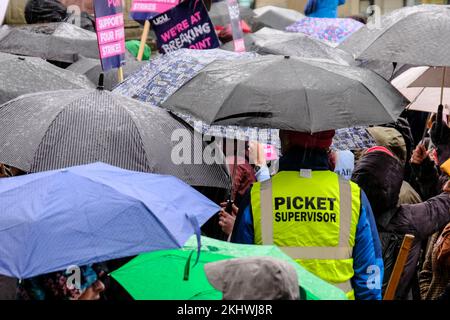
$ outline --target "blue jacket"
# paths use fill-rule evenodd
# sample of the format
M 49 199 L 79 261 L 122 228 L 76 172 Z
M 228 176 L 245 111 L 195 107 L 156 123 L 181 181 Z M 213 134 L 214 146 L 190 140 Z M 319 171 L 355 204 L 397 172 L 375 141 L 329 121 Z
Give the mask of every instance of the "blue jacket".
M 355 244 L 353 251 L 354 267 L 354 275 L 352 279 L 352 285 L 354 289 L 356 299 L 363 300 L 381 300 L 382 296 L 381 286 L 384 273 L 384 269 L 381 246 L 375 221 L 369 201 L 361 189 L 361 208 L 359 221 L 357 226 Z M 300 169 L 323 170 L 329 170 L 328 157 L 326 151 L 312 151 L 307 155 L 302 151 L 298 150 L 286 155 L 280 159 L 280 171 L 300 171 Z M 254 244 L 254 235 L 253 218 L 251 206 L 250 190 L 244 198 L 240 205 L 240 211 L 237 216 L 231 239 L 232 242 L 246 244 Z
M 345 4 L 345 0 L 309 0 L 305 8 L 305 15 L 309 17 L 326 18 L 337 18 L 338 14 L 337 13 L 337 6 Z

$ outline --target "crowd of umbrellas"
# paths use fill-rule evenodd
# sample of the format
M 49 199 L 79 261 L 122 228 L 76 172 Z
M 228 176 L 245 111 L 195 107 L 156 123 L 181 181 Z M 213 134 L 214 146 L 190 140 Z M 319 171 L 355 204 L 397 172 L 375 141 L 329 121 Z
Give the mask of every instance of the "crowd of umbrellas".
M 183 279 L 186 262 L 193 265 L 244 256 L 271 256 L 286 260 L 294 266 L 307 299 L 345 299 L 344 293 L 306 271 L 276 247 L 239 245 L 200 236 L 200 227 L 219 211 L 219 206 L 207 197 L 213 189 L 225 197 L 231 187 L 232 174 L 223 163 L 173 163 L 172 152 L 179 142 L 172 139 L 172 133 L 180 128 L 189 135 L 191 159 L 202 158 L 204 149 L 215 142 L 202 141 L 200 149 L 195 147 L 194 136 L 199 133 L 215 137 L 248 140 L 256 139 L 279 147 L 278 130 L 282 129 L 313 133 L 333 129 L 338 129 L 333 148 L 360 142 L 357 148 L 370 147 L 371 142 L 364 128 L 396 121 L 405 109 L 436 113 L 439 105 L 449 115 L 450 76 L 445 67 L 450 65 L 450 6 L 424 5 L 399 9 L 382 17 L 380 26 L 374 28 L 349 19 L 329 19 L 307 18 L 295 11 L 273 7 L 244 11 L 242 17 L 259 31 L 245 35 L 247 53 L 235 53 L 229 43 L 220 48 L 206 51 L 183 49 L 141 63 L 128 55 L 124 82 L 119 83 L 115 72 L 102 73 L 95 34 L 66 23 L 0 27 L 0 163 L 28 174 L 0 180 L 0 275 L 24 279 L 65 269 L 72 264 L 80 266 L 124 257 L 139 256 L 111 275 L 136 299 L 221 299 L 220 295 L 207 281 L 202 267 L 192 267 L 188 282 Z M 210 14 L 215 23 L 225 25 L 227 17 L 218 11 Z M 180 290 L 164 290 L 170 286 Z

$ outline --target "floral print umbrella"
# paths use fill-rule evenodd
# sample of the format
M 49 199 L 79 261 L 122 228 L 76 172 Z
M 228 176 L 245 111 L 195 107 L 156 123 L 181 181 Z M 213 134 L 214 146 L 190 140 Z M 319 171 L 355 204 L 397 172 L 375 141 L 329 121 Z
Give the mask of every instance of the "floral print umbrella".
M 343 41 L 349 36 L 361 28 L 363 24 L 353 19 L 345 18 L 318 18 L 306 17 L 285 28 L 286 31 L 293 32 L 303 33 L 320 40 L 333 43 L 337 45 Z

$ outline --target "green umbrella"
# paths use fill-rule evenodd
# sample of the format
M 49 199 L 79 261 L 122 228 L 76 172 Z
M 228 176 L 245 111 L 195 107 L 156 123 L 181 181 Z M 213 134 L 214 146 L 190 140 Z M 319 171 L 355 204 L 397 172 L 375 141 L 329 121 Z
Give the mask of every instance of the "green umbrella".
M 140 255 L 110 275 L 123 286 L 135 300 L 218 300 L 222 298 L 222 293 L 214 289 L 208 281 L 203 266 L 210 262 L 234 258 L 261 256 L 269 256 L 288 261 L 295 267 L 301 288 L 301 296 L 307 300 L 347 300 L 344 292 L 322 280 L 306 270 L 275 246 L 265 246 L 234 244 L 202 236 L 202 246 L 200 258 L 198 265 L 190 268 L 189 280 L 184 280 L 186 262 L 192 251 L 197 249 L 197 243 L 195 237 L 191 237 L 182 249 L 156 251 Z

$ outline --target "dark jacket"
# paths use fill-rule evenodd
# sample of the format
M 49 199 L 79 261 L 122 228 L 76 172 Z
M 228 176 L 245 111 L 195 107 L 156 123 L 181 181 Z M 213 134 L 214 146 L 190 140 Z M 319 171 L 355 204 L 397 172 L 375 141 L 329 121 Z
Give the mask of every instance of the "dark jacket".
M 25 8 L 25 18 L 28 24 L 43 23 L 57 22 L 61 22 L 65 20 L 67 15 L 67 10 L 65 6 L 57 0 L 29 0 Z
M 442 193 L 422 203 L 407 205 L 398 205 L 398 198 L 403 179 L 403 172 L 402 167 L 398 160 L 383 152 L 374 152 L 366 155 L 358 162 L 353 174 L 352 180 L 358 184 L 366 193 L 372 206 L 373 212 L 380 232 L 392 232 L 400 235 L 409 234 L 415 235 L 415 239 L 397 290 L 397 295 L 400 299 L 405 297 L 415 273 L 418 260 L 420 256 L 421 241 L 426 240 L 434 233 L 442 229 L 450 220 L 450 194 Z

